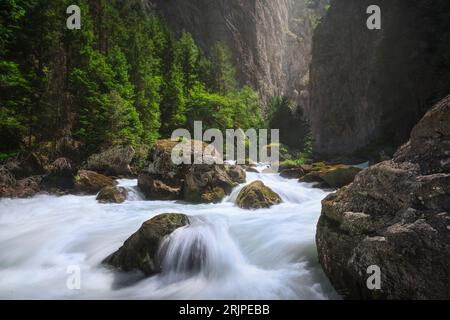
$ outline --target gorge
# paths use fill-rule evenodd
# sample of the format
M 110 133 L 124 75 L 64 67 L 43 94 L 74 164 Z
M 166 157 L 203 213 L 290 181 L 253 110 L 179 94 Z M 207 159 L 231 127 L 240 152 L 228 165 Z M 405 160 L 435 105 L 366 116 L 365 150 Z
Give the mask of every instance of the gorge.
M 450 115 L 450 2 L 446 0 L 217 0 L 178 0 L 80 0 L 82 29 L 66 30 L 64 13 L 70 1 L 52 4 L 46 1 L 7 0 L 0 15 L 0 108 L 0 299 L 449 299 L 450 227 Z M 172 162 L 172 146 L 186 140 L 195 151 L 206 147 L 195 134 L 196 122 L 201 120 L 205 129 L 280 129 L 282 144 L 261 146 L 268 153 L 280 149 L 279 173 L 268 172 L 269 164 L 245 157 L 241 163 L 199 164 Z M 369 266 L 377 266 L 381 273 L 381 290 L 370 290 L 366 283 Z M 375 4 L 381 9 L 381 29 L 367 28 L 368 7 Z M 81 289 L 73 290 L 67 286 L 68 270 L 80 270 Z M 169 139 L 174 130 L 182 128 L 196 139 Z

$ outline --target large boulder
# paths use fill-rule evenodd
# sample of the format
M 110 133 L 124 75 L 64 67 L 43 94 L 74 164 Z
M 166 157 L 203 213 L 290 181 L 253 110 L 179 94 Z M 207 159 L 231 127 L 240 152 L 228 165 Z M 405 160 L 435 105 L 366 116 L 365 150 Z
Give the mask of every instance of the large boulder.
M 266 186 L 264 184 L 262 181 L 255 181 L 242 189 L 237 198 L 236 203 L 240 208 L 247 209 L 253 209 L 268 208 L 274 205 L 281 203 L 282 201 L 279 195 Z
M 223 165 L 209 165 L 204 164 L 200 165 L 192 165 L 185 178 L 184 185 L 184 200 L 193 203 L 218 203 L 227 195 L 231 194 L 233 188 L 238 185 L 228 174 L 227 171 Z
M 148 276 L 161 272 L 161 260 L 158 254 L 162 241 L 177 229 L 189 225 L 189 218 L 182 214 L 169 213 L 159 215 L 145 222 L 138 231 L 128 238 L 120 249 L 105 259 L 103 263 L 107 264 L 126 272 L 130 271 L 139 270 Z
M 128 176 L 132 174 L 130 166 L 135 154 L 134 148 L 130 146 L 122 146 L 118 145 L 110 148 L 100 153 L 90 156 L 87 163 L 86 169 L 89 170 L 99 172 L 107 175 L 118 176 Z
M 128 194 L 127 190 L 126 189 L 122 187 L 112 186 L 107 186 L 100 190 L 99 194 L 97 196 L 96 200 L 99 202 L 104 204 L 109 203 L 115 203 L 119 204 L 125 202 L 127 198 Z
M 349 184 L 353 181 L 355 177 L 362 169 L 353 166 L 340 164 L 338 165 L 325 165 L 317 169 L 315 168 L 308 173 L 302 176 L 299 180 L 300 182 L 311 183 L 318 183 L 318 186 L 322 188 L 340 188 Z
M 226 195 L 230 194 L 233 188 L 239 184 L 245 182 L 246 176 L 245 172 L 240 166 L 236 166 L 219 164 L 174 164 L 172 160 L 172 151 L 180 142 L 168 140 L 159 140 L 150 151 L 145 170 L 138 176 L 138 185 L 140 189 L 149 200 L 183 200 L 193 203 L 216 203 L 221 201 Z M 208 145 L 200 141 L 192 141 L 185 141 L 191 149 L 191 161 L 200 156 L 199 151 L 204 149 Z
M 180 200 L 182 197 L 182 181 L 178 182 L 176 180 L 164 178 L 161 176 L 146 174 L 140 174 L 138 178 L 138 186 L 148 201 L 149 200 Z
M 450 279 L 450 239 L 449 235 L 450 225 L 450 142 L 450 98 L 446 98 L 428 113 L 412 132 L 411 140 L 399 150 L 395 158 L 373 166 L 359 173 L 353 183 L 330 195 L 322 203 L 322 212 L 317 228 L 316 239 L 320 262 L 325 272 L 337 290 L 347 298 L 430 299 L 450 299 L 450 287 L 445 279 Z M 375 265 L 379 267 L 381 272 L 381 290 L 369 290 L 367 286 L 368 268 Z
M 109 186 L 115 186 L 116 182 L 111 178 L 95 172 L 86 170 L 79 170 L 75 178 L 75 187 L 77 191 L 82 193 L 89 194 L 96 194 L 102 189 Z
M 147 160 L 147 164 L 144 172 L 153 175 L 157 175 L 166 178 L 172 179 L 184 176 L 186 171 L 191 166 L 188 164 L 177 165 L 172 162 L 172 152 L 175 146 L 181 143 L 180 142 L 167 139 L 165 140 L 159 140 L 151 149 Z M 191 158 L 194 158 L 199 150 L 203 151 L 207 145 L 200 141 L 192 140 L 190 141 L 191 147 Z

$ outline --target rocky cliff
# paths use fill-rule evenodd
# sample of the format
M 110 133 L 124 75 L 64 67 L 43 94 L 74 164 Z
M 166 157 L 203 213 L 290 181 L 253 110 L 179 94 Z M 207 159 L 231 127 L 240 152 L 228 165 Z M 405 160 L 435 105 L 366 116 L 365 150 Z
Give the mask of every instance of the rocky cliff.
M 308 81 L 308 75 L 313 27 L 317 20 L 319 15 L 324 12 L 324 5 L 329 0 L 306 1 L 302 0 L 180 0 L 143 0 L 148 8 L 158 11 L 165 17 L 173 30 L 178 31 L 186 30 L 192 34 L 196 40 L 207 53 L 216 41 L 224 41 L 231 49 L 236 63 L 240 84 L 249 84 L 259 92 L 265 103 L 270 96 L 279 95 L 287 95 L 295 98 L 300 103 L 305 104 L 308 97 L 306 89 Z
M 308 110 L 317 156 L 323 159 L 349 158 L 356 161 L 363 158 L 377 157 L 381 153 L 391 154 L 400 145 L 406 141 L 412 128 L 430 107 L 448 93 L 450 76 L 450 2 L 446 0 L 429 1 L 425 0 L 410 1 L 406 0 L 380 0 L 375 3 L 381 7 L 382 30 L 369 30 L 365 24 L 369 16 L 365 11 L 375 1 L 363 0 L 331 0 L 330 9 L 314 32 L 310 81 L 311 102 Z
M 450 299 L 450 209 L 450 96 L 448 96 L 427 113 L 412 132 L 410 141 L 399 149 L 393 160 L 383 162 L 369 168 L 360 173 L 352 184 L 327 197 L 322 203 L 322 214 L 318 223 L 316 240 L 321 264 L 335 288 L 347 298 L 427 299 Z M 366 282 L 370 275 L 367 271 L 369 266 L 379 266 L 381 273 L 381 290 L 369 290 Z

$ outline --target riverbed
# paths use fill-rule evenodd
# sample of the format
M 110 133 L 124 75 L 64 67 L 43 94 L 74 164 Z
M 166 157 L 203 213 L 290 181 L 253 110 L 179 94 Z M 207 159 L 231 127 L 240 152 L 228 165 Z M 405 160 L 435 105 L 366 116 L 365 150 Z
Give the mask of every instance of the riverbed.
M 294 180 L 285 179 L 276 174 L 247 173 L 247 184 L 256 180 L 261 180 L 281 196 L 283 203 L 268 209 L 249 211 L 238 208 L 234 202 L 244 184 L 236 188 L 231 195 L 218 204 L 195 205 L 173 201 L 144 201 L 137 188 L 137 180 L 119 180 L 119 184 L 129 189 L 129 199 L 123 204 L 98 204 L 94 196 L 63 196 L 39 195 L 29 199 L 0 199 L 0 299 L 331 299 L 338 298 L 318 264 L 315 243 L 316 224 L 320 215 L 321 201 L 328 193 Z M 190 216 L 191 226 L 177 230 L 171 237 L 170 247 L 163 261 L 163 273 L 144 279 L 140 273 L 121 273 L 101 265 L 103 259 L 118 249 L 129 236 L 139 229 L 143 222 L 161 213 L 183 213 Z M 70 285 L 75 270 L 79 276 L 79 289 Z M 187 268 L 193 257 L 200 257 L 195 269 Z

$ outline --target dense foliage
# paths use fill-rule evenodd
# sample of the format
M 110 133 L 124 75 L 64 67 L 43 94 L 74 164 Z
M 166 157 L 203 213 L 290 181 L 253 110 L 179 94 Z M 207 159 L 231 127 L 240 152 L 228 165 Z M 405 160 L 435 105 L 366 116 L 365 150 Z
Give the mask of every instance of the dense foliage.
M 245 128 L 261 126 L 259 100 L 257 94 L 249 87 L 238 87 L 229 49 L 222 43 L 217 43 L 210 51 L 208 58 L 197 45 L 189 33 L 173 34 L 159 16 L 145 13 L 140 1 L 100 0 L 84 0 L 76 1 L 82 12 L 82 30 L 68 30 L 66 26 L 66 9 L 73 1 L 17 0 L 3 0 L 0 5 L 0 108 L 0 154 L 24 148 L 33 148 L 43 143 L 56 145 L 62 139 L 78 141 L 81 154 L 88 155 L 104 147 L 117 144 L 130 144 L 137 147 L 151 145 L 160 137 L 168 137 L 175 128 L 190 128 L 195 120 L 204 120 L 204 126 L 222 129 L 237 127 Z
M 292 151 L 301 151 L 310 154 L 312 153 L 311 146 L 311 134 L 309 124 L 307 121 L 301 108 L 295 106 L 291 100 L 287 97 L 272 97 L 269 102 L 269 113 L 267 116 L 267 126 L 271 128 L 279 128 L 279 139 L 282 144 L 286 146 Z

